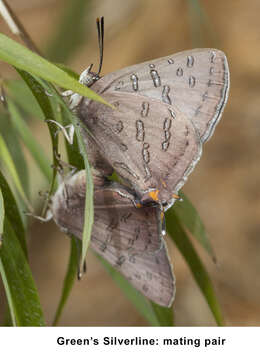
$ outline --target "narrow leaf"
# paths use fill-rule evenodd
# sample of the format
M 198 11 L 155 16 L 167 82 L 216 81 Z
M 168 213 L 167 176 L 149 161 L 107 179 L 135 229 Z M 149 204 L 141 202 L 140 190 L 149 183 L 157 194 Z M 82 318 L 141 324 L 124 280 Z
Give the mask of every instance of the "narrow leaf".
M 5 213 L 4 201 L 1 189 L 1 186 L 0 188 L 0 247 L 1 247 L 3 231 L 4 227 L 4 223 Z
M 18 174 L 23 189 L 27 197 L 31 196 L 30 195 L 30 182 L 27 162 L 25 158 L 24 153 L 22 149 L 17 132 L 10 120 L 10 115 L 7 110 L 4 111 L 0 112 L 0 134 L 2 135 Z
M 36 79 L 26 72 L 18 69 L 16 69 L 25 82 L 28 86 L 34 96 L 40 107 L 46 119 L 51 119 L 55 120 L 56 115 L 57 105 L 52 105 L 53 100 L 51 95 L 52 94 L 50 89 L 50 97 L 46 92 L 44 85 L 43 87 L 44 82 L 41 83 Z M 55 125 L 51 123 L 47 123 L 51 139 L 53 152 L 52 156 L 53 166 L 52 174 L 52 178 L 50 186 L 49 195 L 51 195 L 55 189 L 56 183 L 56 178 L 58 165 L 57 153 L 58 155 L 58 138 L 56 135 L 56 130 L 57 130 Z
M 27 258 L 28 257 L 27 250 L 26 240 L 25 235 L 25 231 L 21 215 L 14 196 L 10 188 L 1 171 L 0 172 L 0 186 L 2 193 L 5 205 L 5 213 L 9 220 L 14 232 L 15 232 L 17 238 L 19 239 L 21 247 L 23 250 L 26 257 Z
M 43 326 L 44 322 L 43 315 L 38 295 L 32 276 L 29 266 L 15 234 L 7 218 L 5 218 L 4 231 L 4 235 L 2 245 L 0 249 L 0 271 L 5 289 L 9 307 L 13 323 L 13 325 L 20 326 Z
M 88 159 L 86 148 L 81 129 L 81 126 L 84 126 L 80 121 L 71 111 L 67 106 L 62 98 L 59 93 L 54 91 L 52 94 L 53 98 L 58 101 L 62 109 L 62 113 L 65 114 L 66 119 L 74 126 L 75 131 L 80 154 L 82 157 L 84 162 L 84 166 L 86 173 L 86 189 L 85 202 L 84 223 L 82 239 L 81 269 L 82 268 L 85 260 L 87 251 L 90 243 L 91 237 L 92 228 L 94 220 L 93 190 L 94 190 L 90 165 Z M 46 88 L 49 92 L 47 83 L 42 85 L 47 87 Z
M 21 183 L 13 161 L 5 142 L 2 136 L 0 134 L 0 155 L 13 180 L 16 187 L 21 197 L 24 201 L 28 208 L 32 211 L 32 207 L 29 201 L 26 196 L 25 191 L 24 193 L 23 187 Z
M 55 63 L 55 65 L 64 71 L 69 75 L 75 79 L 75 80 L 79 81 L 79 74 L 77 73 L 73 70 L 67 66 L 61 63 Z
M 12 295 L 11 290 L 9 285 L 7 276 L 6 275 L 4 266 L 2 262 L 1 255 L 0 257 L 0 273 L 4 287 L 7 300 L 8 304 L 8 312 L 6 312 L 7 317 L 11 316 L 9 317 L 11 318 L 7 319 L 8 323 L 10 319 L 13 326 L 17 326 L 17 323 L 15 313 L 15 306 Z M 1 253 L 1 247 L 0 249 L 0 255 Z
M 82 240 L 82 256 L 81 267 L 83 267 L 84 262 L 89 244 L 90 244 L 91 234 L 94 218 L 93 195 L 93 184 L 90 166 L 88 160 L 87 154 L 83 137 L 80 128 L 79 121 L 71 111 L 70 111 L 60 95 L 53 87 L 46 82 L 38 78 L 33 81 L 31 76 L 25 72 L 18 71 L 22 74 L 21 75 L 29 85 L 34 92 L 36 97 L 41 93 L 43 88 L 45 95 L 49 93 L 49 98 L 56 102 L 56 110 L 62 108 L 66 114 L 67 118 L 73 125 L 75 129 L 76 134 L 80 153 L 83 158 L 84 162 L 84 167 L 86 171 L 86 196 L 85 207 L 84 224 Z M 39 99 L 39 104 L 45 112 L 45 106 L 41 103 L 41 99 Z M 54 119 L 59 122 L 60 118 L 54 116 L 50 118 Z M 57 157 L 54 156 L 54 162 L 58 165 Z M 37 90 L 36 92 L 34 89 L 35 85 Z M 54 147 L 54 154 L 55 152 L 55 145 Z M 54 126 L 52 123 L 50 125 Z M 54 138 L 55 141 L 55 135 Z M 57 142 L 57 136 L 56 139 Z
M 32 92 L 25 82 L 23 80 L 19 79 L 13 79 L 11 80 L 6 80 L 5 79 L 4 84 L 8 91 L 8 93 L 12 98 L 15 102 L 17 104 L 28 114 L 38 119 L 43 120 L 44 120 L 44 116 L 42 111 Z
M 12 65 L 17 68 L 56 84 L 66 89 L 69 89 L 73 91 L 91 99 L 107 105 L 111 107 L 112 106 L 102 98 L 87 87 L 81 84 L 66 72 L 52 63 L 11 39 L 4 35 L 0 33 L 0 59 Z
M 197 211 L 189 200 L 182 191 L 179 194 L 183 201 L 177 201 L 174 205 L 173 210 L 180 223 L 184 225 L 195 238 L 200 243 L 213 259 L 215 262 L 215 254 L 208 237 L 206 231 L 205 227 Z
M 12 99 L 7 99 L 8 107 L 13 124 L 17 130 L 27 148 L 34 159 L 36 164 L 39 168 L 48 181 L 51 181 L 52 176 L 52 172 L 49 161 L 44 152 L 44 151 L 40 145 L 35 139 L 29 128 L 26 123 L 23 119 L 15 105 L 11 100 Z
M 184 257 L 195 279 L 203 294 L 218 325 L 223 325 L 223 321 L 219 305 L 214 291 L 213 286 L 208 274 L 194 248 L 189 238 L 186 233 L 183 229 L 181 224 L 175 214 L 172 208 L 167 211 L 165 215 L 166 217 L 167 231 Z
M 153 309 L 154 312 L 156 316 L 159 321 L 160 326 L 171 326 L 175 325 L 173 323 L 174 314 L 173 316 L 173 309 L 172 307 L 168 308 L 167 307 L 163 307 L 151 301 L 150 300 L 150 305 Z
M 57 325 L 68 298 L 71 291 L 76 278 L 77 273 L 78 269 L 79 258 L 78 256 L 77 239 L 72 236 L 71 235 L 70 250 L 70 257 L 66 274 L 64 281 L 63 286 L 61 297 L 58 306 L 53 323 L 54 327 L 55 326 Z
M 94 221 L 94 205 L 93 201 L 94 193 L 94 188 L 92 178 L 91 169 L 88 160 L 87 151 L 86 153 L 85 145 L 80 128 L 78 122 L 77 118 L 72 117 L 72 122 L 75 128 L 76 133 L 80 152 L 84 160 L 84 164 L 86 173 L 86 188 L 85 199 L 84 220 L 84 224 L 82 238 L 82 246 L 81 263 L 81 267 L 83 268 L 88 248 L 90 244 L 91 238 L 92 228 Z

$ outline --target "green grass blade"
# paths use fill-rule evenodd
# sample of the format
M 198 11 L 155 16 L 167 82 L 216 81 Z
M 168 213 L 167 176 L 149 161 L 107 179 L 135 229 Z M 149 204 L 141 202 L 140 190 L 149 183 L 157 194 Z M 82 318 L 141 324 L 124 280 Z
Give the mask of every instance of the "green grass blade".
M 83 126 L 83 124 L 80 125 L 79 120 L 70 110 L 67 106 L 62 98 L 58 92 L 55 92 L 51 86 L 39 79 L 39 83 L 47 90 L 47 92 L 52 94 L 52 98 L 58 102 L 67 119 L 74 127 L 77 139 L 80 155 L 83 159 L 84 163 L 84 167 L 86 172 L 86 187 L 85 204 L 84 223 L 82 239 L 82 248 L 81 269 L 84 263 L 87 251 L 90 243 L 91 237 L 92 228 L 94 220 L 93 189 L 94 189 L 93 184 L 91 170 L 89 163 L 85 145 L 81 130 L 81 126 Z M 58 118 L 56 120 L 60 121 Z
M 203 247 L 213 259 L 215 261 L 216 259 L 214 251 L 212 247 L 209 239 L 207 235 L 205 227 L 197 211 L 193 205 L 183 192 L 180 192 L 179 194 L 183 201 L 177 201 L 174 205 L 173 210 L 180 223 L 183 224 L 194 237 Z
M 74 125 L 76 131 L 77 139 L 79 145 L 80 153 L 78 154 L 78 158 L 83 157 L 84 161 L 84 166 L 86 170 L 87 176 L 85 216 L 84 229 L 82 241 L 82 264 L 83 264 L 85 257 L 90 241 L 93 222 L 94 217 L 93 200 L 93 185 L 90 167 L 88 161 L 84 142 L 78 125 L 78 121 L 68 108 L 59 94 L 55 90 L 51 85 L 49 85 L 44 81 L 40 79 L 35 79 L 31 77 L 28 73 L 19 70 L 19 72 L 29 86 L 33 92 L 43 111 L 46 117 L 60 122 L 60 113 L 57 109 L 61 107 L 62 112 L 66 115 L 66 120 Z M 48 104 L 49 98 L 56 104 L 55 109 L 57 110 L 57 114 L 55 117 L 54 113 L 51 113 L 52 109 Z M 45 95 L 45 98 L 42 99 L 41 95 Z M 50 94 L 52 96 L 47 96 L 46 94 Z M 57 130 L 55 126 L 55 132 Z
M 150 306 L 152 307 L 157 319 L 158 319 L 160 327 L 161 326 L 174 326 L 173 320 L 174 318 L 173 312 L 173 308 L 171 307 L 169 308 L 163 307 L 151 301 L 150 302 Z
M 48 181 L 51 181 L 52 175 L 52 171 L 50 166 L 50 162 L 45 154 L 43 149 L 40 145 L 35 139 L 29 128 L 26 123 L 23 119 L 13 101 L 9 98 L 7 100 L 8 108 L 13 124 L 23 141 L 29 151 L 31 155 L 34 159 L 36 164 L 39 168 Z
M 176 216 L 173 207 L 167 211 L 165 215 L 166 216 L 167 232 L 171 237 L 182 254 L 194 277 L 202 293 L 205 298 L 214 317 L 218 325 L 223 325 L 223 321 L 220 309 L 213 287 L 212 283 L 206 270 L 204 266 L 196 252 L 189 238 L 186 233 L 183 229 L 181 224 Z
M 8 63 L 21 70 L 23 70 L 33 75 L 54 83 L 66 89 L 69 89 L 73 91 L 91 99 L 110 106 L 106 101 L 87 87 L 81 84 L 66 72 L 59 67 L 50 62 L 11 39 L 4 35 L 0 33 L 0 59 Z
M 7 89 L 8 91 L 8 95 L 10 95 L 15 103 L 28 114 L 38 119 L 43 120 L 44 120 L 44 116 L 42 111 L 32 92 L 25 82 L 24 81 L 20 79 L 15 79 L 17 80 L 6 80 L 4 81 L 4 85 Z
M 63 110 L 66 106 L 53 87 L 40 79 L 35 79 L 25 72 L 19 70 L 19 72 L 28 85 L 32 91 L 38 102 L 46 118 L 50 118 L 56 121 L 61 122 L 61 114 L 65 115 L 66 120 L 69 122 L 71 120 L 72 114 L 68 111 Z M 68 271 L 65 279 L 61 298 L 56 313 L 54 322 L 57 323 L 61 315 L 63 309 L 65 305 L 73 284 L 75 275 L 75 271 L 77 271 L 78 263 L 78 257 L 73 255 L 70 262 Z M 80 153 L 77 151 L 77 159 L 82 158 Z M 54 124 L 53 133 L 58 130 Z M 74 118 L 74 125 L 76 126 L 77 121 Z M 53 140 L 57 141 L 57 137 L 53 137 Z M 63 111 L 61 113 L 60 109 L 61 104 L 63 106 L 61 110 Z M 45 95 L 50 94 L 51 96 Z M 75 251 L 72 253 L 75 254 Z M 73 148 L 74 146 L 70 147 Z
M 16 236 L 7 218 L 5 218 L 3 242 L 0 251 L 0 271 L 5 289 L 9 307 L 13 323 L 13 325 L 20 326 L 43 326 L 44 322 L 43 315 L 38 295 L 29 266 L 24 255 L 24 253 Z
M 90 0 L 66 0 L 63 8 L 64 10 L 58 23 L 56 27 L 56 33 L 52 37 L 51 41 L 47 49 L 46 53 L 49 59 L 53 61 L 66 63 L 68 60 L 83 43 L 86 43 L 88 34 L 87 35 L 88 21 L 86 23 L 86 15 L 88 15 L 91 2 Z
M 100 256 L 96 254 L 96 255 L 112 278 L 123 291 L 127 297 L 135 306 L 138 312 L 153 326 L 173 326 L 173 316 L 172 309 L 165 308 L 155 304 L 150 301 L 132 286 L 126 279 L 105 260 Z
M 61 63 L 55 63 L 56 66 L 60 68 L 64 71 L 69 75 L 75 79 L 75 80 L 79 81 L 79 74 L 77 73 L 73 70 L 67 66 Z
M 0 188 L 0 245 L 1 247 L 2 239 L 3 232 L 4 226 L 5 210 L 4 203 L 4 199 L 2 194 L 1 187 Z
M 11 324 L 14 326 L 17 326 L 16 318 L 15 313 L 15 306 L 12 295 L 10 287 L 8 281 L 5 271 L 4 266 L 1 259 L 1 255 L 0 257 L 0 273 L 4 287 L 7 300 L 8 304 L 8 308 L 9 312 L 7 312 L 7 316 L 11 316 L 9 320 L 8 318 L 8 323 L 10 319 L 11 320 Z M 0 255 L 1 253 L 1 247 L 0 249 Z M 7 325 L 10 326 L 10 324 Z
M 86 173 L 86 188 L 85 199 L 84 219 L 84 223 L 82 239 L 81 267 L 83 268 L 88 248 L 90 244 L 91 238 L 92 229 L 94 221 L 94 204 L 93 200 L 94 196 L 94 187 L 92 179 L 91 169 L 88 160 L 87 151 L 86 153 L 85 145 L 80 128 L 78 124 L 78 119 L 72 117 L 72 122 L 74 126 L 77 137 L 79 148 L 84 161 L 84 165 Z
M 32 207 L 25 193 L 18 174 L 14 163 L 8 149 L 4 140 L 2 136 L 0 134 L 0 157 L 8 170 L 21 197 L 27 206 L 30 211 L 32 211 Z
M 84 163 L 84 167 L 86 172 L 86 190 L 85 201 L 84 224 L 82 237 L 81 266 L 82 269 L 89 246 L 90 245 L 92 228 L 94 220 L 94 208 L 93 199 L 94 189 L 90 165 L 88 161 L 88 158 L 85 145 L 80 126 L 84 126 L 79 124 L 79 120 L 68 108 L 61 97 L 57 92 L 55 97 L 58 97 L 57 101 L 59 100 L 61 105 L 62 111 L 66 118 L 74 127 L 77 139 L 77 142 L 80 154 L 83 159 Z
M 47 95 L 46 90 L 44 86 L 45 82 L 39 79 L 39 81 L 32 76 L 28 73 L 22 70 L 16 69 L 31 91 L 39 105 L 44 115 L 45 119 L 49 119 L 56 120 L 57 112 L 57 105 L 52 97 Z M 54 153 L 58 153 L 58 137 L 54 134 L 56 134 L 56 126 L 52 123 L 47 123 L 51 139 L 53 152 L 52 157 L 53 165 L 52 174 L 52 178 L 50 186 L 49 195 L 52 194 L 56 187 L 56 179 L 58 164 L 59 166 L 57 157 Z M 49 89 L 50 95 L 52 95 L 51 89 Z
M 7 110 L 4 109 L 4 111 L 0 112 L 0 133 L 4 140 L 13 161 L 19 177 L 23 189 L 27 197 L 31 196 L 30 195 L 30 182 L 27 162 L 24 155 L 17 133 L 12 124 L 10 120 L 10 115 Z
M 77 275 L 79 259 L 78 254 L 77 239 L 72 236 L 70 244 L 71 244 L 70 251 L 70 257 L 66 274 L 63 284 L 63 287 L 61 297 L 58 305 L 53 323 L 53 327 L 57 325 L 68 298 L 71 291 Z
M 4 316 L 3 323 L 1 326 L 5 327 L 9 327 L 13 326 L 13 323 L 10 311 L 8 304 L 6 304 L 4 312 Z M 2 264 L 0 264 L 0 268 L 2 265 Z M 1 275 L 1 271 L 0 269 L 0 273 Z M 0 262 L 1 263 L 1 259 Z
M 1 171 L 0 172 L 0 186 L 2 193 L 4 201 L 5 207 L 5 213 L 8 218 L 17 237 L 20 242 L 21 247 L 25 254 L 26 258 L 28 258 L 27 247 L 26 242 L 25 231 L 21 215 L 19 211 L 19 207 L 18 207 L 14 197 L 10 188 Z

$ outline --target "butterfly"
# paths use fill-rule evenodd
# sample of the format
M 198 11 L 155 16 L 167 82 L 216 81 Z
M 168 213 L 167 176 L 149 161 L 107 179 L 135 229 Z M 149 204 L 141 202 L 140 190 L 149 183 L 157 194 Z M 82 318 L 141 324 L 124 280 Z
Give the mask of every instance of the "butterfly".
M 100 78 L 88 68 L 80 80 L 89 84 L 93 90 L 113 105 L 114 109 L 86 98 L 78 97 L 74 110 L 89 131 L 83 130 L 87 149 L 97 155 L 90 158 L 94 167 L 102 169 L 106 163 L 106 175 L 110 174 L 114 169 L 127 185 L 134 190 L 142 203 L 155 201 L 163 205 L 166 209 L 172 205 L 176 199 L 178 192 L 201 157 L 203 143 L 211 137 L 220 118 L 227 100 L 229 88 L 229 72 L 226 57 L 222 51 L 213 49 L 194 49 L 135 65 L 114 72 Z
M 94 223 L 92 231 L 91 244 L 92 249 L 104 258 L 115 268 L 126 277 L 131 284 L 148 298 L 163 306 L 171 306 L 175 293 L 175 282 L 171 262 L 168 256 L 167 247 L 162 235 L 162 221 L 161 212 L 158 204 L 152 204 L 148 207 L 138 206 L 138 199 L 125 185 L 106 180 L 98 170 L 93 169 L 94 193 Z M 62 182 L 52 200 L 51 210 L 54 220 L 62 230 L 77 237 L 82 238 L 84 218 L 86 174 L 83 170 Z
M 113 109 L 76 94 L 71 95 L 70 106 L 76 113 L 82 124 L 82 131 L 89 159 L 94 171 L 94 210 L 95 216 L 91 244 L 92 248 L 115 267 L 140 291 L 150 299 L 163 306 L 171 306 L 175 292 L 175 281 L 165 242 L 162 233 L 163 212 L 173 205 L 178 197 L 178 192 L 201 157 L 203 143 L 211 137 L 220 118 L 227 100 L 229 89 L 229 73 L 227 59 L 222 51 L 214 49 L 193 49 L 128 67 L 101 77 L 99 75 L 102 63 L 102 54 L 98 73 L 91 72 L 92 64 L 81 74 L 80 81 L 100 95 L 108 102 L 113 105 Z M 83 226 L 86 181 L 84 173 L 79 172 L 60 186 L 53 200 L 52 211 L 56 222 L 63 229 L 81 238 Z M 115 171 L 120 177 L 124 184 L 112 183 L 105 179 Z M 101 54 L 103 46 L 103 24 L 101 20 L 101 30 L 98 25 Z

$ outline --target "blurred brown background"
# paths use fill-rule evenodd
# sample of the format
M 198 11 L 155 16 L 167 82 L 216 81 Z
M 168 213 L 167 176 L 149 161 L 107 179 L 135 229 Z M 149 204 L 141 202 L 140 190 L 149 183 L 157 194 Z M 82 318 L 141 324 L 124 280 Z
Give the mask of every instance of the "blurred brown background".
M 183 189 L 199 212 L 204 222 L 218 259 L 217 267 L 200 247 L 194 244 L 211 276 L 227 325 L 237 326 L 260 325 L 260 187 L 260 49 L 260 25 L 259 20 L 260 4 L 258 0 L 245 1 L 239 0 L 199 1 L 203 14 L 194 5 L 195 1 L 184 0 L 142 1 L 101 0 L 89 2 L 85 10 L 85 41 L 65 63 L 80 72 L 91 63 L 98 64 L 98 49 L 95 19 L 101 15 L 105 15 L 105 52 L 103 74 L 137 63 L 194 47 L 215 47 L 224 51 L 228 58 L 231 76 L 231 87 L 229 99 L 221 121 L 212 139 L 206 144 L 202 158 Z M 59 325 L 116 325 L 137 326 L 148 325 L 108 275 L 92 253 L 88 252 L 88 274 L 80 281 L 75 284 Z M 69 253 L 69 241 L 53 223 L 45 224 L 33 222 L 30 237 L 30 256 L 32 269 L 40 294 L 41 301 L 47 321 L 51 323 L 59 298 Z M 177 291 L 174 306 L 176 326 L 216 325 L 210 311 L 181 255 L 175 247 L 170 246 L 177 282 Z M 9 2 L 40 49 L 44 52 L 54 35 L 65 7 L 70 1 L 13 0 Z M 48 135 L 43 125 L 36 122 L 35 135 L 48 152 L 49 146 Z M 38 191 L 46 189 L 46 185 L 33 164 L 32 167 L 35 199 Z M 16 76 L 7 64 L 1 64 L 0 71 L 4 79 Z M 4 22 L 0 18 L 0 32 L 10 34 Z

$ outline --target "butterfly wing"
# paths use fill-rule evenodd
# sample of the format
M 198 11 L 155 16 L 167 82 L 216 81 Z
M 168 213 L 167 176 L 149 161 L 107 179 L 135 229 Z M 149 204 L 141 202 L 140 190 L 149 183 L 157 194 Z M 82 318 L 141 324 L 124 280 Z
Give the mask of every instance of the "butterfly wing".
M 128 67 L 106 75 L 98 81 L 92 87 L 93 90 L 104 96 L 107 91 L 112 91 L 126 93 L 133 93 L 146 96 L 150 99 L 157 99 L 165 103 L 172 105 L 184 114 L 190 120 L 194 123 L 199 132 L 201 138 L 203 142 L 209 139 L 212 135 L 216 125 L 220 119 L 227 100 L 229 88 L 229 72 L 227 60 L 225 55 L 222 51 L 213 49 L 193 49 Z
M 151 193 L 154 201 L 171 203 L 173 193 L 177 193 L 186 180 L 189 174 L 201 156 L 201 142 L 195 127 L 178 109 L 159 100 L 133 93 L 125 93 L 113 91 L 106 91 L 103 97 L 117 108 L 114 110 L 106 106 L 84 98 L 77 110 L 79 116 L 86 125 L 93 137 L 101 154 L 115 170 L 137 193 L 140 199 Z
M 91 241 L 91 247 L 126 277 L 133 286 L 150 299 L 163 306 L 170 306 L 173 300 L 175 292 L 175 282 L 165 242 L 161 234 L 161 228 L 160 211 L 158 206 L 137 208 L 133 205 L 134 197 L 125 187 L 118 184 L 103 184 L 95 182 L 95 191 L 94 195 L 95 215 Z M 83 228 L 85 196 L 84 190 L 85 184 L 85 172 L 79 172 L 66 182 L 60 186 L 53 199 L 52 209 L 54 220 L 64 230 L 81 238 Z
M 90 135 L 88 130 L 83 127 L 81 127 L 81 131 L 84 143 L 86 147 L 88 156 L 88 160 L 94 169 L 97 169 L 102 175 L 106 177 L 112 175 L 113 171 L 113 168 L 101 153 L 100 150 L 95 141 Z

